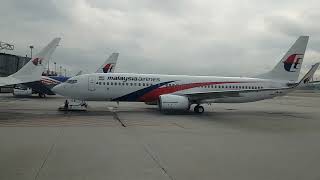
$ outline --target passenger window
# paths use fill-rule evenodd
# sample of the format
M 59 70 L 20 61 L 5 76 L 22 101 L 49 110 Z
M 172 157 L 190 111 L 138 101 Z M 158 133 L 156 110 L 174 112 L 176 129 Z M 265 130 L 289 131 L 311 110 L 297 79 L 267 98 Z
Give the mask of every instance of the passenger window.
M 133 83 L 130 83 L 130 86 L 133 86 Z
M 99 85 L 101 85 L 101 82 L 99 82 Z
M 135 86 L 138 84 L 134 83 L 134 87 Z
M 109 82 L 107 82 L 107 85 L 109 85 Z
M 113 85 L 113 82 L 109 83 L 112 85 Z
M 103 85 L 105 85 L 105 82 L 103 82 Z

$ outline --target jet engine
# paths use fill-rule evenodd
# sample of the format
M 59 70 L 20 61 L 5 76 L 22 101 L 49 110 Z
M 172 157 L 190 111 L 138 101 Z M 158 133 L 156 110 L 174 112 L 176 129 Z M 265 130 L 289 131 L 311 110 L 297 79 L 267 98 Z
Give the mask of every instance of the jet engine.
M 188 98 L 184 96 L 175 95 L 169 94 L 165 94 L 167 95 L 160 95 L 159 100 L 158 106 L 161 111 L 179 110 L 189 110 L 190 106 L 190 103 Z

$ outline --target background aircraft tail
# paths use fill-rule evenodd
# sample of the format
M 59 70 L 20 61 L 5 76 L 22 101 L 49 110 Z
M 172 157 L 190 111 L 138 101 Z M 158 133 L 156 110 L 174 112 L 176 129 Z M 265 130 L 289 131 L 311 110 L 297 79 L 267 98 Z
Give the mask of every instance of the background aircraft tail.
M 97 69 L 96 73 L 113 73 L 115 69 L 117 61 L 119 54 L 120 53 L 112 53 L 102 66 L 101 66 Z
M 82 74 L 82 70 L 79 71 L 79 72 L 74 75 L 77 76 L 78 76 Z
M 320 63 L 315 63 L 317 64 L 314 64 L 310 70 L 308 72 L 300 81 L 297 85 L 297 87 L 302 87 L 308 84 L 309 84 L 309 83 L 313 77 L 320 64 Z
M 309 37 L 310 36 L 300 36 L 288 51 L 283 57 L 279 63 L 270 71 L 264 74 L 263 74 L 256 76 L 257 78 L 270 79 L 288 81 L 292 82 L 296 82 L 298 79 L 302 65 L 303 60 Z
M 61 40 L 61 38 L 55 38 L 35 56 L 26 64 L 18 71 L 10 76 L 11 77 L 21 80 L 22 82 L 26 82 L 39 81 L 43 72 L 44 71 L 49 59 Z

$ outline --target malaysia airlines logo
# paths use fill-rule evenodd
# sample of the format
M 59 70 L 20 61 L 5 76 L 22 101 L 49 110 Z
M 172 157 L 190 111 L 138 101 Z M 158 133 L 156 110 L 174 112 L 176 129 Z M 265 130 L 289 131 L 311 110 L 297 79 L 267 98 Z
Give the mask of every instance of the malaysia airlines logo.
M 107 73 L 111 72 L 113 68 L 113 64 L 106 64 L 103 68 L 103 72 L 106 73 Z
M 36 58 L 32 60 L 32 62 L 35 66 L 40 65 L 42 64 L 42 60 L 44 59 L 41 58 Z
M 295 72 L 295 70 L 299 68 L 298 65 L 302 63 L 299 62 L 302 60 L 304 54 L 294 54 L 290 55 L 283 63 L 284 63 L 284 69 L 289 72 Z

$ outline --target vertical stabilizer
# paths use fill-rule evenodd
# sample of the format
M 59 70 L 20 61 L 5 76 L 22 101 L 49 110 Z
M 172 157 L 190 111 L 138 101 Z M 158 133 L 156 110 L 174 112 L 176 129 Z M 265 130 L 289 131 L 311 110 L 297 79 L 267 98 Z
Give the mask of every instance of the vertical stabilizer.
M 117 62 L 117 58 L 118 60 L 119 53 L 112 53 L 108 59 L 104 62 L 104 64 L 97 69 L 96 73 L 113 73 L 115 69 Z
M 35 56 L 26 64 L 18 71 L 10 76 L 11 77 L 21 80 L 22 82 L 26 82 L 39 81 L 43 72 L 44 71 L 49 59 L 61 40 L 61 38 L 55 38 Z
M 284 56 L 281 60 L 270 72 L 257 76 L 259 78 L 270 79 L 288 81 L 292 82 L 296 82 L 298 79 L 302 65 L 309 37 L 310 36 L 300 36 Z

